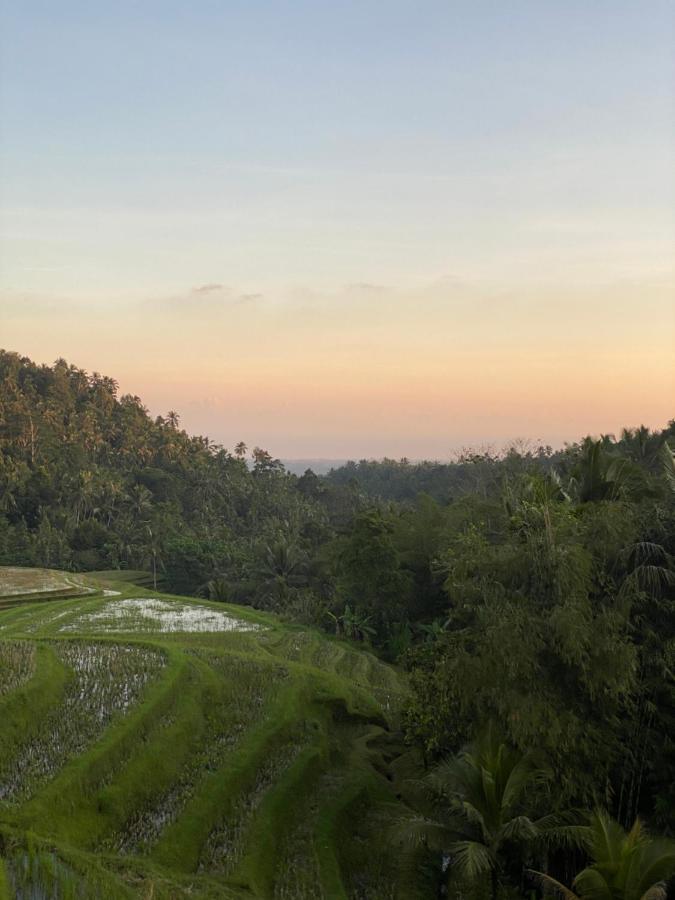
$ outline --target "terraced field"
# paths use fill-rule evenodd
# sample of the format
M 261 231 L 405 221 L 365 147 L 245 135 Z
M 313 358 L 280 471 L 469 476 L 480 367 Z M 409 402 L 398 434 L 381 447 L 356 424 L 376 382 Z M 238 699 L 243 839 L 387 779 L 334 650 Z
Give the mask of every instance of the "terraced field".
M 395 728 L 404 686 L 400 675 L 370 654 L 310 630 L 297 629 L 249 609 L 157 594 L 111 573 L 78 578 L 62 573 L 0 569 L 0 898 L 250 898 L 388 900 L 418 897 L 399 854 L 385 837 L 388 804 L 396 802 L 390 764 L 402 750 Z

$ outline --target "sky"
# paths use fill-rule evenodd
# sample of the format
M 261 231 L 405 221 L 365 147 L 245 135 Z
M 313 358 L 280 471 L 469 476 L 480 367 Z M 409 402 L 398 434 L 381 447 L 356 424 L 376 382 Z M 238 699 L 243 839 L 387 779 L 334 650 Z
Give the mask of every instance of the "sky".
M 183 426 L 231 447 L 240 439 L 283 457 L 445 457 L 460 448 L 528 439 L 558 446 L 586 434 L 618 433 L 623 425 L 663 426 L 675 413 L 675 8 L 670 0 L 413 0 L 241 0 L 119 0 L 109 3 L 0 0 L 0 346 L 49 364 L 57 358 L 117 378 L 122 391 L 141 396 L 153 414 L 179 410 Z

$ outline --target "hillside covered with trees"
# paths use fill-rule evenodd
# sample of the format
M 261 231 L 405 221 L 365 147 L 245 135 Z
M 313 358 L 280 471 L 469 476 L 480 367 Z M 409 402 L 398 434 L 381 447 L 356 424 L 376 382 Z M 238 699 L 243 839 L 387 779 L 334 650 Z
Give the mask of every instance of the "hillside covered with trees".
M 433 897 L 442 882 L 460 893 L 470 883 L 473 896 L 524 896 L 525 892 L 571 889 L 579 896 L 639 900 L 675 871 L 675 689 L 675 422 L 660 432 L 629 428 L 618 437 L 586 438 L 564 450 L 513 448 L 503 453 L 468 452 L 451 464 L 392 461 L 351 463 L 324 476 L 291 474 L 265 450 L 239 444 L 230 450 L 184 432 L 174 411 L 153 419 L 137 396 L 119 396 L 115 380 L 57 361 L 51 368 L 4 351 L 0 355 L 0 565 L 45 567 L 76 572 L 144 569 L 154 588 L 250 606 L 370 649 L 405 673 L 410 690 L 400 725 L 407 767 L 395 811 L 382 813 L 392 845 L 410 848 Z

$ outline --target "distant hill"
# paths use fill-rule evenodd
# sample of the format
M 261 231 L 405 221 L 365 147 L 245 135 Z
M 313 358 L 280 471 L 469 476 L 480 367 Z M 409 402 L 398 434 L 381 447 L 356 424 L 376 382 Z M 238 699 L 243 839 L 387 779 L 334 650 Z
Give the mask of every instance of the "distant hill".
M 333 469 L 338 468 L 347 464 L 350 460 L 344 459 L 314 458 L 302 458 L 300 459 L 282 459 L 281 461 L 288 472 L 298 475 L 302 475 L 309 469 L 318 475 L 324 475 Z

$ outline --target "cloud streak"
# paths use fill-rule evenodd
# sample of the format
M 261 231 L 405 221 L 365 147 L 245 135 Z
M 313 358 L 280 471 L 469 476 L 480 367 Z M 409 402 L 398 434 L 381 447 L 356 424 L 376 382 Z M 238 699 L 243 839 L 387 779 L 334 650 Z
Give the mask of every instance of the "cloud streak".
M 210 294 L 216 292 L 221 292 L 226 289 L 223 284 L 217 283 L 207 283 L 192 289 L 192 294 Z

